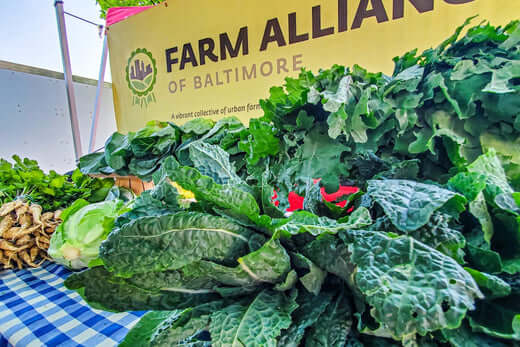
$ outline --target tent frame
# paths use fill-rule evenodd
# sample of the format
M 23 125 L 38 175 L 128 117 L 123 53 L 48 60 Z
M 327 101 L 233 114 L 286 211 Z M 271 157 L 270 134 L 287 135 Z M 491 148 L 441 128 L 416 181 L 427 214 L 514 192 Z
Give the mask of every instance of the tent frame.
M 71 61 L 66 30 L 64 4 L 64 0 L 55 0 L 54 4 L 57 22 L 60 44 L 64 73 L 71 126 L 74 147 L 74 151 L 76 162 L 83 155 L 77 108 L 72 77 Z M 91 124 L 88 153 L 94 152 L 95 148 L 96 138 L 99 121 L 99 117 L 101 104 L 102 92 L 104 85 L 108 52 L 107 32 L 106 27 L 102 32 L 104 39 L 95 98 L 93 115 Z

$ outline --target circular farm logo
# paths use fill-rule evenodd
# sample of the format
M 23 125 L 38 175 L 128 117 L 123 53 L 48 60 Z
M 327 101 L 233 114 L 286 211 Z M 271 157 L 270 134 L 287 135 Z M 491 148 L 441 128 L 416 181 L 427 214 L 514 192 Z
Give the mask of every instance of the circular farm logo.
M 126 69 L 126 78 L 129 88 L 133 94 L 133 104 L 147 107 L 149 103 L 156 101 L 153 89 L 156 82 L 157 71 L 156 62 L 151 53 L 147 50 L 143 48 L 139 48 L 133 52 L 128 60 L 128 63 Z

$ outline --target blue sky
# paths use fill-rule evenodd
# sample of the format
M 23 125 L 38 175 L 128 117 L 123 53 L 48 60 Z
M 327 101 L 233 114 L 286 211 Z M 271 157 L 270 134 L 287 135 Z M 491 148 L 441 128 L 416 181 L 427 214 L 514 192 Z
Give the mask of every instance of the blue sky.
M 0 60 L 38 67 L 63 72 L 54 5 L 54 0 L 0 0 Z M 98 34 L 98 29 L 93 26 L 66 15 L 66 21 L 73 74 L 86 77 L 97 79 L 99 70 L 102 46 L 102 40 Z M 75 14 L 96 23 L 104 24 L 103 20 L 99 18 L 99 10 L 94 0 L 64 0 L 65 11 Z M 107 66 L 106 80 L 110 81 L 110 75 L 109 66 Z

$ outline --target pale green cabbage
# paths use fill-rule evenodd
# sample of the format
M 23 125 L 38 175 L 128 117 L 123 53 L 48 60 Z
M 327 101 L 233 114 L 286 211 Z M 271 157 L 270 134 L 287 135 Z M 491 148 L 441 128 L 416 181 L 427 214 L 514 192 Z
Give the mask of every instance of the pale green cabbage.
M 80 269 L 86 267 L 92 262 L 96 261 L 98 257 L 100 244 L 104 240 L 112 230 L 116 217 L 125 212 L 124 203 L 119 200 L 104 201 L 90 205 L 86 200 L 77 199 L 70 207 L 63 211 L 62 215 L 63 223 L 58 226 L 55 232 L 52 236 L 48 253 L 56 262 L 64 265 L 72 269 Z

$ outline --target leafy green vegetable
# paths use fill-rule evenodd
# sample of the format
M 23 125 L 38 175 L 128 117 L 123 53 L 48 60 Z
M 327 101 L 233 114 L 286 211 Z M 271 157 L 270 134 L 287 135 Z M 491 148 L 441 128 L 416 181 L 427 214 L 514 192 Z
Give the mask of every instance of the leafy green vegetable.
M 349 301 L 348 300 L 344 293 L 340 293 L 338 297 L 334 299 L 334 301 L 330 303 L 325 311 L 311 328 L 306 338 L 305 346 L 343 346 L 347 340 L 347 336 L 352 325 L 352 313 Z
M 138 280 L 132 283 L 122 278 L 115 276 L 109 272 L 102 266 L 98 266 L 78 273 L 71 274 L 65 281 L 65 286 L 69 289 L 76 290 L 93 308 L 111 311 L 160 310 L 170 310 L 186 308 L 219 299 L 219 296 L 212 292 L 207 290 L 201 291 L 162 291 L 159 289 L 153 291 L 145 288 L 141 288 L 134 285 Z
M 474 313 L 470 315 L 469 321 L 473 331 L 481 332 L 494 337 L 509 339 L 520 340 L 520 311 L 517 296 L 513 296 L 509 297 L 490 301 L 481 302 Z
M 94 173 L 109 174 L 116 173 L 123 176 L 134 175 L 144 180 L 149 181 L 152 175 L 160 166 L 161 162 L 173 152 L 180 141 L 180 132 L 178 128 L 167 123 L 155 121 L 149 121 L 145 127 L 136 132 L 130 132 L 127 136 L 116 132 L 105 142 L 105 151 L 102 155 L 98 153 L 89 154 L 80 158 L 79 167 L 83 173 Z
M 106 239 L 108 235 L 111 231 L 117 216 L 124 212 L 125 208 L 122 201 L 118 200 L 112 200 L 89 204 L 86 200 L 78 199 L 69 207 L 62 212 L 61 217 L 63 221 L 56 229 L 51 238 L 48 253 L 55 261 L 72 269 L 80 269 L 88 266 L 90 262 L 95 262 L 99 255 L 99 248 L 102 241 Z
M 503 297 L 507 296 L 511 294 L 511 288 L 507 282 L 496 276 L 480 272 L 476 270 L 469 268 L 464 269 L 474 278 L 476 282 L 483 291 L 487 298 L 496 298 Z
M 334 293 L 329 292 L 325 292 L 321 295 L 313 295 L 304 292 L 302 295 L 298 296 L 297 302 L 299 306 L 292 315 L 293 323 L 288 329 L 284 330 L 278 342 L 278 346 L 298 346 L 300 342 L 304 339 L 304 334 L 307 329 L 317 322 L 319 318 L 325 311 L 331 302 Z
M 426 224 L 429 220 L 434 212 L 446 204 L 449 200 L 453 199 L 458 211 L 463 211 L 465 203 L 464 198 L 448 190 L 440 188 L 437 186 L 424 184 L 411 181 L 393 180 L 385 180 L 383 181 L 369 181 L 367 193 L 373 199 L 381 206 L 396 228 L 404 232 L 416 230 Z
M 167 322 L 176 321 L 182 315 L 182 311 L 152 311 L 144 315 L 131 331 L 126 335 L 124 340 L 118 345 L 122 347 L 145 347 L 150 346 L 152 341 L 154 338 L 151 336 L 156 336 L 160 328 L 164 326 L 163 322 Z
M 264 345 L 271 346 L 276 345 L 276 339 L 280 334 L 281 330 L 289 327 L 291 322 L 291 314 L 298 306 L 295 301 L 296 297 L 295 292 L 291 293 L 288 297 L 279 292 L 262 291 L 250 302 L 246 304 L 237 303 L 215 312 L 211 316 L 211 323 L 209 329 L 214 346 L 233 346 Z
M 137 273 L 143 273 L 149 271 L 161 271 L 178 269 L 192 262 L 204 259 L 229 263 L 248 251 L 248 241 L 251 231 L 224 218 L 195 212 L 179 212 L 172 214 L 164 215 L 157 217 L 145 217 L 139 218 L 114 230 L 100 247 L 100 257 L 108 269 L 122 276 L 127 276 Z M 192 249 L 188 253 L 187 249 Z
M 91 178 L 83 174 L 78 170 L 73 171 L 71 175 L 60 175 L 51 170 L 49 173 L 44 173 L 39 167 L 37 162 L 26 158 L 22 159 L 16 155 L 13 156 L 14 164 L 0 158 L 0 205 L 18 199 L 23 199 L 41 206 L 44 212 L 49 211 L 54 211 L 68 206 L 78 199 L 85 199 L 91 202 L 98 202 L 104 200 L 114 183 L 112 179 L 103 179 Z
M 445 328 L 452 329 L 459 326 L 467 311 L 473 309 L 474 300 L 483 296 L 470 275 L 452 259 L 409 237 L 391 238 L 377 232 L 360 232 L 341 234 L 346 243 L 351 254 L 350 260 L 356 267 L 353 279 L 355 287 L 365 296 L 367 302 L 373 307 L 371 315 L 398 339 L 417 333 L 424 336 L 428 332 Z
M 519 202 L 520 168 L 516 146 L 520 134 L 518 73 L 520 21 L 500 28 L 484 23 L 464 31 L 471 18 L 443 43 L 418 55 L 417 49 L 396 59 L 393 77 L 367 71 L 356 65 L 351 68 L 337 66 L 314 73 L 305 70 L 296 78 L 287 78 L 284 87 L 271 87 L 269 99 L 261 100 L 264 116 L 251 122 L 248 130 L 234 117 L 215 122 L 201 119 L 182 125 L 152 123 L 138 135 L 112 135 L 104 154 L 84 159 L 85 169 L 126 172 L 136 170 L 153 179 L 157 187 L 133 201 L 130 211 L 118 218 L 110 235 L 100 248 L 103 265 L 70 276 L 65 285 L 79 292 L 92 306 L 116 311 L 140 309 L 165 310 L 169 313 L 151 313 L 128 334 L 127 344 L 145 345 L 240 346 L 437 346 L 441 345 L 498 346 L 515 344 L 519 340 L 520 227 Z M 356 194 L 337 193 L 335 201 L 323 202 L 322 189 L 331 194 L 342 184 L 359 188 Z M 304 198 L 303 210 L 287 214 L 289 192 L 295 192 Z M 181 201 L 171 182 L 194 193 L 195 201 Z M 273 190 L 278 194 L 278 207 L 272 201 Z

